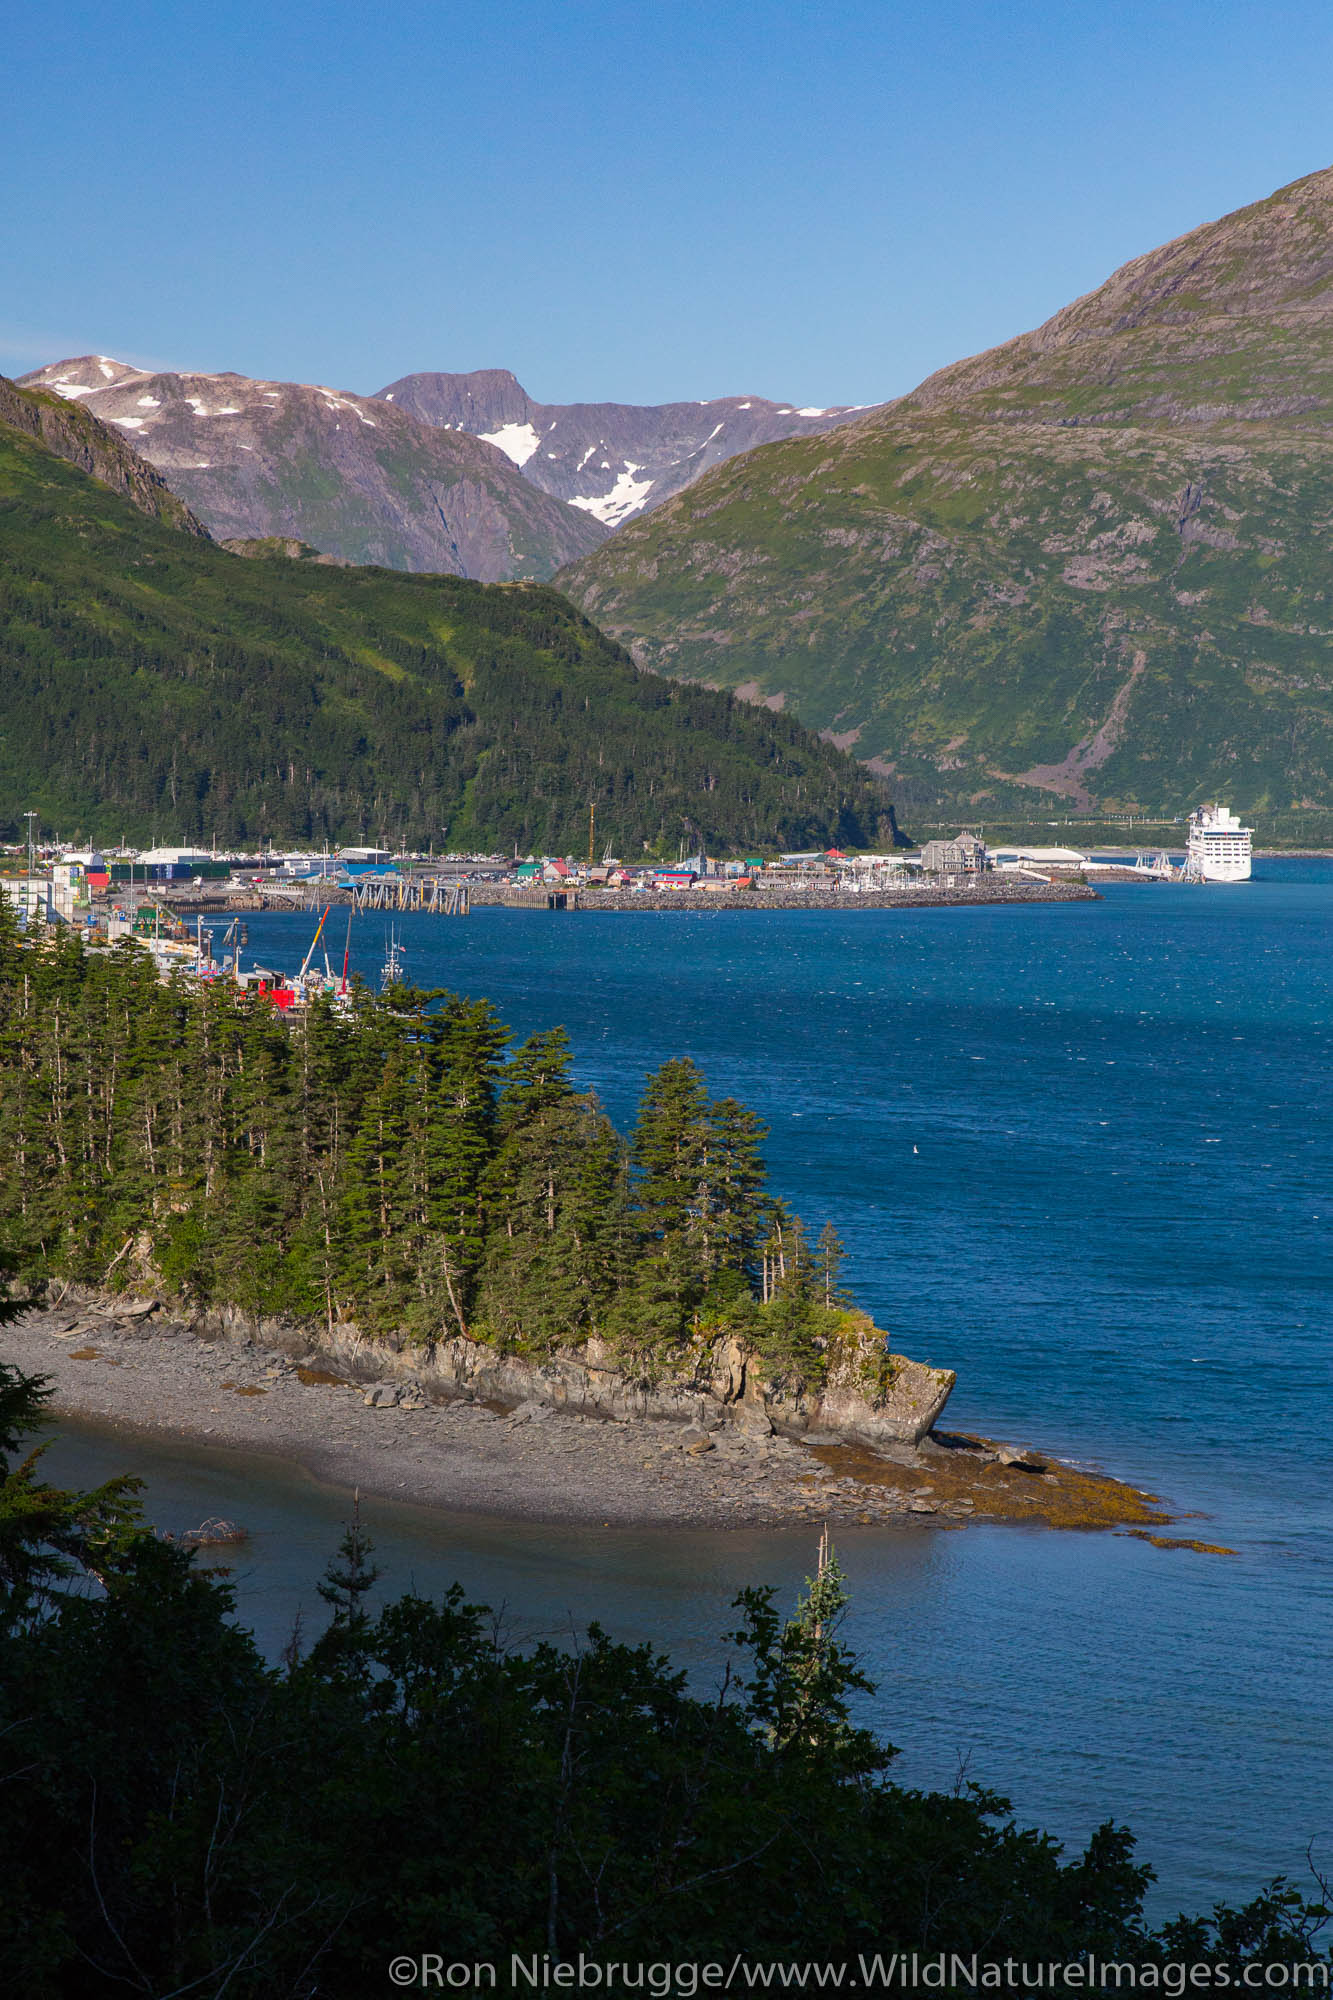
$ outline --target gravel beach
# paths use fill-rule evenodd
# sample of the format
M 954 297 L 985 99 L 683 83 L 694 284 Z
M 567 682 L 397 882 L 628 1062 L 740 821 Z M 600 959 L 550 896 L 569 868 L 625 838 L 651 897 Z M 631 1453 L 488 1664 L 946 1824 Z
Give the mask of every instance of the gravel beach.
M 324 1482 L 458 1511 L 540 1521 L 627 1525 L 756 1526 L 809 1520 L 955 1527 L 987 1518 L 1079 1527 L 1159 1526 L 1169 1518 L 1154 1500 L 1118 1482 L 975 1438 L 948 1435 L 892 1459 L 841 1445 L 813 1445 L 724 1425 L 713 1431 L 655 1422 L 616 1423 L 528 1403 L 510 1412 L 467 1401 L 433 1402 L 411 1384 L 350 1382 L 315 1351 L 288 1354 L 252 1341 L 202 1337 L 161 1309 L 145 1309 L 125 1306 L 36 1307 L 0 1332 L 0 1359 L 53 1383 L 53 1416 L 65 1413 L 126 1430 L 126 1470 L 133 1470 L 133 1431 L 144 1430 L 266 1452 L 300 1464 Z

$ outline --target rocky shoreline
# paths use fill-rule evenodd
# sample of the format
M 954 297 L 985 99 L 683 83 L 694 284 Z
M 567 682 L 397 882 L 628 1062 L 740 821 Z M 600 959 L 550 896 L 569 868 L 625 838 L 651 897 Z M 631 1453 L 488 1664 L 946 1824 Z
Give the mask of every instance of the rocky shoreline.
M 533 1397 L 507 1405 L 484 1395 L 445 1394 L 405 1366 L 381 1375 L 372 1356 L 331 1355 L 297 1334 L 275 1341 L 270 1330 L 187 1322 L 152 1302 L 65 1297 L 0 1330 L 0 1359 L 52 1381 L 54 1414 L 282 1456 L 329 1483 L 458 1511 L 545 1522 L 608 1525 L 774 1526 L 818 1519 L 840 1524 L 958 1527 L 986 1520 L 1149 1533 L 1172 1519 L 1154 1496 L 1034 1452 L 936 1429 L 918 1441 L 867 1445 L 809 1429 L 800 1437 L 704 1405 L 698 1417 L 616 1419 Z

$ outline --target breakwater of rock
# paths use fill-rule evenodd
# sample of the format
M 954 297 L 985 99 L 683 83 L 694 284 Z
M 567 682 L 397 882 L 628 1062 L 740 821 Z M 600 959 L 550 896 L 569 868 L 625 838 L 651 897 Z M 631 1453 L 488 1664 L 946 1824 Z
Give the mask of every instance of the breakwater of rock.
M 1019 882 L 1003 879 L 974 878 L 967 887 L 914 887 L 905 890 L 864 892 L 770 889 L 731 892 L 681 891 L 609 891 L 598 888 L 584 889 L 523 888 L 481 883 L 470 885 L 473 907 L 495 906 L 546 911 L 553 896 L 564 897 L 564 908 L 581 912 L 706 911 L 753 914 L 781 910 L 817 909 L 853 913 L 857 911 L 984 907 L 1101 900 L 1096 891 L 1081 881 Z

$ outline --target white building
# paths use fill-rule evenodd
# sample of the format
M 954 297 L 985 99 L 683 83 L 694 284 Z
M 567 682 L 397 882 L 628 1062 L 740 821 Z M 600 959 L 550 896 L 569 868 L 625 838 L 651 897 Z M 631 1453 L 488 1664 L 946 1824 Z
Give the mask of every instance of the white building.
M 0 892 L 9 901 L 23 923 L 50 923 L 57 919 L 52 897 L 52 883 L 44 876 L 8 877 L 0 879 Z
M 996 869 L 1019 870 L 1050 870 L 1056 872 L 1079 872 L 1088 866 L 1089 857 L 1077 850 L 1053 846 L 1031 846 L 1007 843 L 993 850 L 992 861 Z
M 137 856 L 137 863 L 145 867 L 166 866 L 185 866 L 193 868 L 212 861 L 211 854 L 204 851 L 175 847 L 157 847 Z
M 963 830 L 954 840 L 932 840 L 924 845 L 921 856 L 921 866 L 927 873 L 950 874 L 978 873 L 985 870 L 989 860 L 988 851 L 983 843 L 972 833 Z

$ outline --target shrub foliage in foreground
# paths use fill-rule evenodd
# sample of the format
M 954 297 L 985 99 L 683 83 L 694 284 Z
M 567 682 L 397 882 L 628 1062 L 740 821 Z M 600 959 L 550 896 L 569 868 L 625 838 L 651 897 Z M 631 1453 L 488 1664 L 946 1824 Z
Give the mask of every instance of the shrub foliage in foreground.
M 1039 1960 L 1228 1958 L 1233 1964 L 1308 1960 L 1324 1914 L 1279 1882 L 1247 1908 L 1150 1931 L 1140 1913 L 1150 1871 L 1134 1862 L 1129 1832 L 1107 1823 L 1073 1861 L 1047 1836 L 1015 1826 L 1004 1801 L 970 1786 L 955 1795 L 903 1790 L 885 1775 L 894 1752 L 856 1725 L 848 1704 L 868 1686 L 837 1635 L 844 1594 L 833 1563 L 784 1625 L 765 1590 L 743 1594 L 733 1663 L 717 1691 L 701 1696 L 652 1648 L 619 1646 L 594 1627 L 574 1650 L 507 1648 L 488 1614 L 453 1590 L 438 1604 L 411 1595 L 369 1615 L 370 1543 L 355 1519 L 322 1588 L 333 1617 L 307 1652 L 295 1638 L 282 1665 L 269 1666 L 233 1619 L 230 1588 L 142 1528 L 124 1481 L 83 1496 L 49 1489 L 21 1441 L 41 1423 L 41 1386 L 0 1366 L 0 1988 L 32 2000 L 96 2000 L 114 1994 L 229 1996 L 229 2000 L 357 2000 L 386 1991 L 389 1958 L 441 1951 L 447 1961 L 493 1963 L 505 1991 L 513 1953 L 625 1963 L 846 1960 L 897 1949 Z

